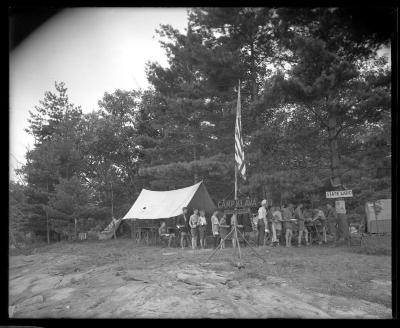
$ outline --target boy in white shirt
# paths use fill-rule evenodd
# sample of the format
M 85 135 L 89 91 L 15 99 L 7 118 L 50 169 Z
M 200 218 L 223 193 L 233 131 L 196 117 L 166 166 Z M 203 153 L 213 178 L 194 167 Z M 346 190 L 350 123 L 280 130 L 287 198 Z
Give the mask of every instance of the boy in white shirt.
M 258 234 L 257 245 L 258 247 L 263 246 L 264 242 L 264 236 L 266 228 L 268 228 L 267 217 L 267 209 L 266 211 L 267 204 L 267 200 L 264 199 L 261 203 L 261 206 L 258 211 L 258 220 L 257 224 Z
M 282 219 L 282 215 L 279 209 L 279 207 L 273 207 L 272 210 L 272 217 L 273 215 L 272 222 L 272 240 L 273 246 L 275 246 L 279 245 L 279 238 L 282 227 L 281 223 Z
M 203 250 L 206 246 L 206 227 L 207 223 L 204 210 L 201 210 L 198 222 L 200 239 L 200 245 Z
M 220 225 L 218 217 L 219 212 L 217 211 L 215 211 L 211 217 L 212 231 L 214 239 L 214 248 L 215 248 L 219 245 L 220 241 L 219 232 L 219 225 Z
M 189 223 L 189 225 L 191 229 L 192 241 L 192 249 L 196 249 L 197 247 L 197 241 L 198 227 L 197 229 L 198 224 L 198 220 L 199 218 L 197 209 L 194 209 L 194 213 L 190 216 Z
M 322 242 L 320 239 L 319 244 L 326 243 L 327 243 L 327 220 L 324 213 L 320 208 L 317 208 L 313 211 L 314 215 L 312 219 L 313 221 L 317 220 L 321 223 L 322 229 L 323 238 Z M 319 234 L 318 235 L 319 237 Z

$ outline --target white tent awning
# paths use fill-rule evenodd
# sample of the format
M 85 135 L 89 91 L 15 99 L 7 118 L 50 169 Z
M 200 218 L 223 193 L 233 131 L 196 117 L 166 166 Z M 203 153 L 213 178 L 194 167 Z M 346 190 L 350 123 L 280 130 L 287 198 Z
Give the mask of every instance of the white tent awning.
M 128 219 L 158 219 L 174 217 L 180 215 L 183 207 L 187 207 L 194 197 L 201 197 L 209 207 L 214 205 L 207 191 L 200 181 L 200 182 L 192 186 L 180 189 L 168 191 L 154 191 L 143 189 L 132 207 L 123 218 L 123 220 Z M 201 195 L 196 195 L 197 190 L 201 191 Z

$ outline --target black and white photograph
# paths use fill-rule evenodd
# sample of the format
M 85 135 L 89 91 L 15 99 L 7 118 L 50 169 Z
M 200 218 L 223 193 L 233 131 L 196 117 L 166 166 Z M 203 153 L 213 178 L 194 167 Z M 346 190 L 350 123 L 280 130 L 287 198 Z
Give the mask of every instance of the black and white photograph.
M 8 323 L 22 319 L 160 319 L 391 319 L 396 317 L 393 263 L 392 176 L 395 165 L 392 155 L 394 111 L 392 91 L 398 87 L 391 71 L 397 56 L 398 8 L 387 6 L 326 6 L 222 7 L 9 7 L 9 194 L 8 229 Z

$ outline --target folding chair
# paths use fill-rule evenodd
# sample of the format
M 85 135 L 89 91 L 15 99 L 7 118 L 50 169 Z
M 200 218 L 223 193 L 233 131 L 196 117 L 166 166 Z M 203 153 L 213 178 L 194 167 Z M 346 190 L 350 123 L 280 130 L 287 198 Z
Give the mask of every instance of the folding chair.
M 316 242 L 317 240 L 318 244 L 321 240 L 322 242 L 322 230 L 321 232 L 318 228 L 319 225 L 322 229 L 321 223 L 320 225 L 317 221 L 313 221 L 306 224 L 306 227 L 308 231 L 308 235 L 309 243 L 312 244 Z
M 354 224 L 350 224 L 349 227 L 349 236 L 348 245 L 351 246 L 362 246 L 363 240 L 363 239 L 367 234 L 365 231 L 365 220 L 363 220 L 358 227 L 357 232 L 351 232 L 351 227 L 352 227 L 356 226 Z
M 158 239 L 164 246 L 168 247 L 169 240 L 171 237 L 171 240 L 170 247 L 175 246 L 175 247 L 177 246 L 176 242 L 177 236 L 173 237 L 162 235 L 163 236 L 158 236 Z

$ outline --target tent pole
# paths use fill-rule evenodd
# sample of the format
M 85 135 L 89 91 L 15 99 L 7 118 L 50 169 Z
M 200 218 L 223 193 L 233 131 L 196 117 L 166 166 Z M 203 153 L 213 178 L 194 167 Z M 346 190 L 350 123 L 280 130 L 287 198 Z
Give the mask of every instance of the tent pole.
M 133 220 L 130 220 L 130 236 L 132 240 L 133 238 L 133 234 L 134 236 L 133 231 Z

